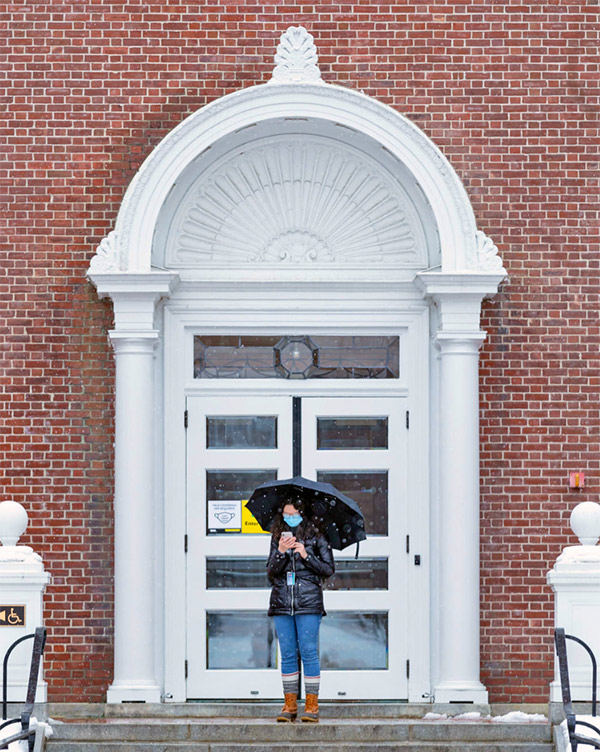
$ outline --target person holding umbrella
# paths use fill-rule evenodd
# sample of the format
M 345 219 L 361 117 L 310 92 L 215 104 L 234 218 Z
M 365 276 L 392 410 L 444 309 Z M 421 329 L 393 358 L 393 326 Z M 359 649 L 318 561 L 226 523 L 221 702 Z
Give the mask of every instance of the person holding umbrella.
M 277 722 L 290 722 L 296 719 L 299 688 L 298 655 L 301 657 L 304 669 L 306 697 L 305 710 L 300 719 L 304 722 L 319 722 L 318 698 L 320 681 L 320 671 L 318 641 L 321 618 L 324 614 L 322 582 L 334 574 L 335 568 L 331 546 L 320 528 L 318 519 L 310 515 L 308 505 L 300 498 L 288 498 L 280 510 L 275 514 L 271 527 L 271 546 L 267 566 L 267 573 L 272 585 L 268 615 L 273 617 L 281 653 L 281 667 L 285 704 L 277 718 Z
M 277 719 L 281 722 L 293 721 L 297 716 L 297 699 L 299 688 L 298 653 L 303 660 L 306 690 L 306 705 L 302 721 L 319 722 L 318 700 L 320 673 L 318 638 L 321 619 L 324 614 L 322 582 L 335 573 L 332 549 L 342 550 L 354 543 L 358 544 L 366 539 L 364 515 L 355 501 L 339 491 L 332 484 L 311 480 L 297 475 L 290 479 L 270 481 L 257 486 L 246 506 L 263 529 L 271 531 L 271 546 L 267 566 L 267 572 L 272 585 L 268 615 L 273 616 L 282 657 L 282 676 L 285 699 L 285 704 Z

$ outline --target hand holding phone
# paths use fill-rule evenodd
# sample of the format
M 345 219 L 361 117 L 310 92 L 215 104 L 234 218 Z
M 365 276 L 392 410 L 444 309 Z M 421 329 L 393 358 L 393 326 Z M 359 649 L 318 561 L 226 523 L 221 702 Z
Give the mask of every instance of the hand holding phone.
M 278 550 L 282 553 L 285 553 L 292 548 L 295 543 L 296 539 L 290 531 L 284 531 L 281 533 Z

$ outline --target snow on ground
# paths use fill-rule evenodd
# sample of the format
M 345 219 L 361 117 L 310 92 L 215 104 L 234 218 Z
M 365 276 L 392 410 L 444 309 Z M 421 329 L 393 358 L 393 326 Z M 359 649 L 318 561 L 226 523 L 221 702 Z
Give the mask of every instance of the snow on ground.
M 568 734 L 566 718 L 560 725 L 562 732 L 562 739 L 561 752 L 571 752 L 571 747 Z M 578 734 L 589 736 L 591 738 L 598 739 L 600 736 L 596 735 L 593 730 L 584 726 L 580 726 L 576 728 Z M 577 715 L 577 721 L 585 721 L 594 725 L 600 728 L 600 718 L 591 716 L 581 716 Z M 578 752 L 594 752 L 596 748 L 591 745 L 579 743 L 577 747 Z
M 20 721 L 6 727 L 0 731 L 0 740 L 8 738 L 21 731 L 21 726 Z M 30 727 L 32 728 L 38 726 L 43 728 L 45 736 L 49 738 L 53 733 L 52 729 L 48 723 L 38 721 L 36 717 L 31 717 L 30 722 Z M 28 748 L 27 740 L 11 742 L 8 748 L 8 752 L 27 752 Z
M 447 714 L 440 714 L 431 712 L 426 714 L 422 720 L 448 720 L 471 721 L 480 720 L 488 722 L 520 723 L 525 722 L 545 722 L 548 720 L 546 716 L 541 714 L 531 714 L 520 711 L 513 711 L 501 716 L 484 716 L 479 712 L 468 712 L 449 717 Z

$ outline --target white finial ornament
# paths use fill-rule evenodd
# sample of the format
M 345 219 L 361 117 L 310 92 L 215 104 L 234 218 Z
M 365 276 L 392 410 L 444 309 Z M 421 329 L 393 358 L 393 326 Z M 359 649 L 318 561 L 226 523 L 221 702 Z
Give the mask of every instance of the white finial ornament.
M 3 546 L 16 546 L 19 539 L 26 529 L 28 522 L 28 516 L 26 511 L 22 505 L 13 501 L 5 501 L 0 503 L 0 540 Z
M 14 567 L 20 570 L 35 571 L 44 571 L 41 557 L 28 546 L 17 546 L 18 541 L 27 528 L 28 522 L 28 516 L 24 507 L 16 502 L 8 500 L 0 503 L 0 540 L 2 544 L 0 548 L 0 574 L 5 571 L 7 566 L 14 571 Z
M 272 78 L 268 83 L 322 83 L 320 70 L 318 66 L 318 57 L 313 38 L 302 25 L 297 27 L 291 26 L 281 36 L 275 57 L 275 65 Z
M 573 510 L 570 517 L 570 524 L 573 531 L 580 541 L 581 545 L 595 546 L 600 538 L 600 505 L 593 502 L 581 502 Z

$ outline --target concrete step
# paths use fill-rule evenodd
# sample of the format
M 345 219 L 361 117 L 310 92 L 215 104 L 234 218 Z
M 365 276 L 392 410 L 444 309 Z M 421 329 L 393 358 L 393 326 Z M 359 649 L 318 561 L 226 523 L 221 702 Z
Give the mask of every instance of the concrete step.
M 399 742 L 364 743 L 360 742 L 303 742 L 302 749 L 308 752 L 553 752 L 554 748 L 551 743 L 535 742 L 441 742 L 422 742 L 403 741 Z M 248 741 L 241 743 L 215 742 L 217 743 L 163 742 L 154 743 L 132 742 L 65 742 L 49 741 L 48 752 L 123 752 L 124 747 L 128 752 L 246 752 L 274 752 L 273 745 Z M 278 742 L 276 748 L 276 752 L 298 752 L 298 742 Z
M 102 718 L 232 718 L 272 718 L 280 711 L 282 700 L 266 701 L 202 701 L 182 703 L 123 703 L 119 704 L 87 703 L 52 703 L 36 706 L 34 714 L 39 718 L 83 719 Z M 453 716 L 468 712 L 478 712 L 483 716 L 500 716 L 512 711 L 548 715 L 549 704 L 441 704 L 388 701 L 367 702 L 363 701 L 321 701 L 320 706 L 322 718 L 406 718 L 421 719 L 428 711 Z M 22 706 L 16 706 L 10 717 L 19 715 Z M 561 709 L 560 718 L 551 719 L 558 722 L 564 717 Z
M 128 752 L 189 752 L 240 752 L 243 748 L 256 752 L 291 749 L 300 745 L 316 752 L 328 752 L 333 749 L 360 752 L 385 752 L 392 749 L 434 752 L 463 749 L 469 752 L 500 752 L 504 750 L 516 752 L 551 752 L 551 724 L 538 722 L 510 723 L 436 720 L 428 721 L 409 719 L 322 719 L 319 724 L 277 724 L 271 719 L 241 719 L 237 718 L 189 719 L 132 718 L 84 720 L 53 724 L 54 734 L 48 742 L 48 752 L 112 752 L 126 745 Z

